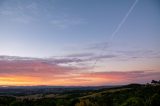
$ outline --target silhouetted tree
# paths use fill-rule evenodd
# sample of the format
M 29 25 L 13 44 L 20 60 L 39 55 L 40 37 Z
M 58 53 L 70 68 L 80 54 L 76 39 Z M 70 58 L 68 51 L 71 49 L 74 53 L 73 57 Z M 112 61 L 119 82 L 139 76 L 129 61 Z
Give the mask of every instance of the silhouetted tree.
M 157 84 L 159 82 L 155 80 L 152 80 L 151 83 L 153 84 Z

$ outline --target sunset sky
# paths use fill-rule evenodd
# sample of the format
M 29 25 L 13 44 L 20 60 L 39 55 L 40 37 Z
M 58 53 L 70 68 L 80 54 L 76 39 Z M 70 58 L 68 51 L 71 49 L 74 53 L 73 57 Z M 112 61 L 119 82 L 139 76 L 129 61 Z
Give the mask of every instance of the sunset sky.
M 145 83 L 149 82 L 153 79 L 160 80 L 160 0 L 0 0 L 0 86 L 5 85 L 14 85 L 18 86 L 33 85 L 80 86 L 110 85 L 134 83 Z

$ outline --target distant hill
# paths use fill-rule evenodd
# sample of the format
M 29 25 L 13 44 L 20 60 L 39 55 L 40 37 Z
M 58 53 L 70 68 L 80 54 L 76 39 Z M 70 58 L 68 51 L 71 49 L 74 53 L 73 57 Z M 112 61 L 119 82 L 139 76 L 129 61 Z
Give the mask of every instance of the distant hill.
M 0 86 L 0 95 L 6 95 L 19 96 L 26 95 L 41 94 L 59 93 L 70 92 L 74 92 L 75 90 L 75 92 L 79 90 L 80 91 L 96 90 L 108 88 L 119 87 L 117 86 Z

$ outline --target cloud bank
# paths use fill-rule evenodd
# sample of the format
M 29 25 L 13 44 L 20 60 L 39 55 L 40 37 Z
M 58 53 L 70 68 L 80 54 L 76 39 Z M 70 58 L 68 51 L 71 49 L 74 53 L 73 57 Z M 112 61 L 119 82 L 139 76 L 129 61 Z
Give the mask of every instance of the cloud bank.
M 153 79 L 158 79 L 160 75 L 160 72 L 156 70 L 138 70 L 132 71 L 132 70 L 127 72 L 125 71 L 119 71 L 101 72 L 91 72 L 87 71 L 87 67 L 66 66 L 59 65 L 59 64 L 64 63 L 72 62 L 76 62 L 78 60 L 72 59 L 74 60 L 60 59 L 56 59 L 50 58 L 52 59 L 46 58 L 48 59 L 32 58 L 13 57 L 11 56 L 0 56 L 0 85 L 106 85 L 134 83 L 144 83 L 148 82 Z M 112 58 L 112 56 L 107 56 L 107 58 Z M 82 57 L 85 55 L 81 55 Z

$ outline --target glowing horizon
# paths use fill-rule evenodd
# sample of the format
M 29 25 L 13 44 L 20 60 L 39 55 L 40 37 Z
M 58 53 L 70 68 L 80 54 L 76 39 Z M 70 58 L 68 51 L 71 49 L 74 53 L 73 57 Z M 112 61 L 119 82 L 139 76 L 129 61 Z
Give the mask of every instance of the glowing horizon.
M 117 71 L 90 71 L 94 69 L 92 68 L 94 67 L 86 66 L 70 65 L 69 66 L 61 64 L 68 63 L 80 62 L 83 60 L 72 59 L 70 58 L 72 57 L 59 59 L 51 58 L 42 59 L 38 58 L 26 58 L 22 57 L 6 56 L 0 56 L 0 85 L 9 86 L 9 85 L 22 86 L 29 85 L 27 86 L 42 85 L 65 86 L 91 86 L 110 85 L 136 83 L 146 83 L 153 79 L 159 80 L 160 72 L 155 70 L 131 70 Z M 103 67 L 97 67 L 96 70 L 105 70 L 105 68 Z M 87 59 L 82 61 L 90 61 Z

